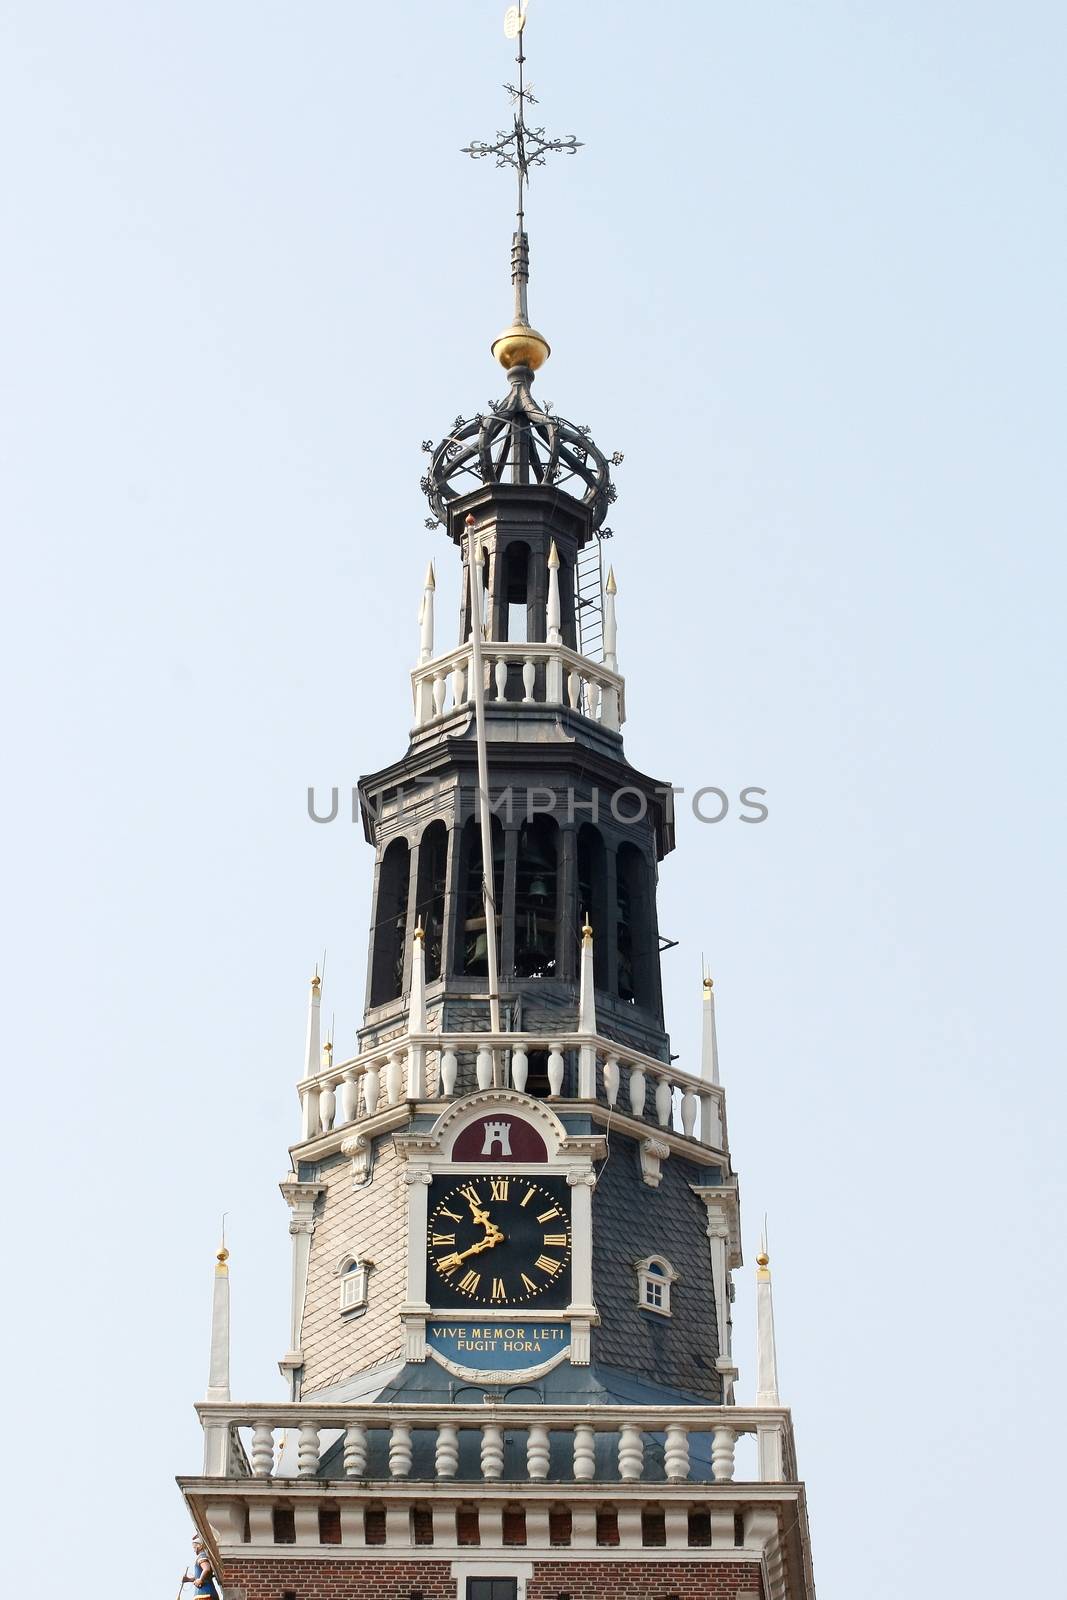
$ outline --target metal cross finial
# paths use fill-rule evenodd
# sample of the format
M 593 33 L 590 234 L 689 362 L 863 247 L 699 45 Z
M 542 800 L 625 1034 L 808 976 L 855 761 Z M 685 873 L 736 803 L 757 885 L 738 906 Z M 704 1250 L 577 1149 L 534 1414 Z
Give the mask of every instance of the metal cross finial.
M 516 291 L 516 317 L 526 321 L 525 285 L 528 277 L 528 248 L 525 237 L 524 221 L 525 191 L 533 165 L 544 165 L 547 153 L 575 153 L 582 143 L 573 135 L 550 138 L 543 127 L 531 128 L 525 121 L 526 107 L 537 103 L 536 98 L 524 82 L 524 36 L 528 0 L 522 0 L 521 6 L 512 5 L 505 16 L 505 35 L 518 40 L 518 85 L 504 84 L 515 108 L 513 127 L 509 130 L 499 130 L 493 142 L 474 140 L 462 151 L 475 159 L 493 155 L 497 167 L 511 166 L 516 169 L 518 181 L 516 247 L 513 251 L 513 279 Z

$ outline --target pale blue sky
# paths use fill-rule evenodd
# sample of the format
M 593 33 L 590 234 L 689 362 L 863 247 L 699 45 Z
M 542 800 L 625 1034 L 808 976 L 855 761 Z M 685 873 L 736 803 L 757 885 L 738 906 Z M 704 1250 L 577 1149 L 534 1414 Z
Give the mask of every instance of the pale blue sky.
M 821 1600 L 1045 1592 L 1054 1565 L 1062 1458 L 1062 772 L 1064 8 L 1050 3 L 619 4 L 531 0 L 530 73 L 546 126 L 587 142 L 533 182 L 531 310 L 555 347 L 538 392 L 626 457 L 612 518 L 631 760 L 677 785 L 766 786 L 770 821 L 702 827 L 681 806 L 678 849 L 661 870 L 661 926 L 681 943 L 663 962 L 675 1049 L 691 1061 L 699 1038 L 701 951 L 716 971 L 722 1060 L 749 1252 L 736 1313 L 743 1398 L 752 1395 L 752 1258 L 762 1212 L 771 1213 L 783 1397 L 794 1406 Z M 507 316 L 511 183 L 457 147 L 504 124 L 511 61 L 497 0 L 407 4 L 9 0 L 0 9 L 0 141 L 5 169 L 0 287 L 0 517 L 6 538 L 3 639 L 8 697 L 6 974 L 10 1119 L 7 1463 L 27 1519 L 44 1516 L 56 1547 L 8 1551 L 6 1574 L 57 1597 L 93 1587 L 117 1548 L 124 1590 L 172 1594 L 189 1542 L 173 1474 L 197 1468 L 216 1219 L 230 1210 L 237 1396 L 281 1396 L 275 1363 L 287 1345 L 289 1235 L 277 1187 L 295 1134 L 306 978 L 325 944 L 339 1047 L 350 1044 L 361 1013 L 371 859 L 359 829 L 306 820 L 306 785 L 347 784 L 404 752 L 422 572 L 437 556 L 442 637 L 451 640 L 458 580 L 452 547 L 423 528 L 419 444 L 502 389 L 486 347 Z

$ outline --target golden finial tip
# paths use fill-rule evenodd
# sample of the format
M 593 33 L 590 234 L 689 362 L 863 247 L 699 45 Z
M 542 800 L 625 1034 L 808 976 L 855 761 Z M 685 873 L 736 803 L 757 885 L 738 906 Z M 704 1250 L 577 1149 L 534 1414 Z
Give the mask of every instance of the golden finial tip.
M 713 990 L 713 977 L 708 973 L 703 979 L 703 988 L 706 995 L 710 995 Z
M 550 356 L 551 348 L 545 337 L 527 323 L 517 320 L 492 342 L 491 349 L 494 358 L 507 370 L 517 366 L 526 366 L 536 372 Z
M 762 1248 L 756 1258 L 757 1264 L 761 1269 L 766 1269 L 769 1264 L 769 1255 Z
M 551 539 L 550 549 L 547 566 L 551 569 L 558 569 L 560 566 L 560 560 L 555 540 Z
M 217 1252 L 216 1256 L 217 1264 L 224 1267 L 229 1258 L 229 1251 L 223 1244 Z
M 321 979 L 316 972 L 311 981 L 311 986 L 313 990 L 318 991 L 321 987 Z
M 583 943 L 591 944 L 593 937 L 593 929 L 590 923 L 586 920 L 582 928 Z
M 606 586 L 606 592 L 611 595 L 617 594 L 617 585 L 613 569 L 613 567 L 609 567 L 609 571 Z

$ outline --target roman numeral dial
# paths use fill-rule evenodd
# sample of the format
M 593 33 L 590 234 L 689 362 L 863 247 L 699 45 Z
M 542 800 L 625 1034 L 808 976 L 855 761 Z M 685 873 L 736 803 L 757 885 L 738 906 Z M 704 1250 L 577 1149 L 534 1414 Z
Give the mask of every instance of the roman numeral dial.
M 487 1172 L 476 1176 L 439 1176 L 431 1181 L 427 1238 L 427 1296 L 431 1304 L 447 1311 L 466 1304 L 519 1309 L 528 1305 L 561 1310 L 570 1303 L 571 1243 L 568 1188 L 564 1179 L 553 1175 L 535 1178 L 519 1174 Z

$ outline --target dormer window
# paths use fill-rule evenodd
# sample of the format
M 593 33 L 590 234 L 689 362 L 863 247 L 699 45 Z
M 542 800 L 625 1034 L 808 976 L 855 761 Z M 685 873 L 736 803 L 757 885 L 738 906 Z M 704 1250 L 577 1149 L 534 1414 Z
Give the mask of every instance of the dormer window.
M 638 1304 L 641 1309 L 665 1316 L 671 1316 L 671 1290 L 679 1275 L 664 1257 L 651 1256 L 636 1263 L 638 1286 Z
M 366 1257 L 346 1255 L 337 1269 L 340 1279 L 340 1294 L 339 1307 L 342 1313 L 357 1311 L 366 1308 L 369 1271 L 373 1264 Z

